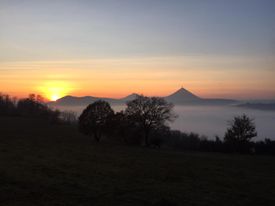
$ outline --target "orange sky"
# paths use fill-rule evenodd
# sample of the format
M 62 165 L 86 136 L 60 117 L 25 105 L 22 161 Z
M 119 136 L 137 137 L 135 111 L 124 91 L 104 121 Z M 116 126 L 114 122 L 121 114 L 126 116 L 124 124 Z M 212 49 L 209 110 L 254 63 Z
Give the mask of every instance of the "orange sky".
M 0 1 L 0 92 L 7 93 L 14 96 L 24 97 L 31 93 L 41 94 L 47 98 L 53 100 L 69 94 L 78 96 L 89 95 L 109 97 L 122 97 L 134 92 L 149 95 L 165 96 L 182 87 L 187 89 L 199 96 L 211 98 L 258 99 L 262 98 L 266 99 L 275 98 L 275 37 L 274 33 L 275 29 L 275 1 L 266 0 L 256 1 L 246 0 L 236 3 L 232 1 L 215 1 L 211 0 L 197 1 L 186 1 L 182 0 L 174 1 L 160 0 L 156 1 L 140 0 L 136 1 L 98 0 L 89 1 L 85 0 L 70 1 L 66 0 L 53 1 L 19 0 L 17 1 Z
M 143 57 L 131 58 L 120 58 L 108 59 L 104 58 L 92 59 L 85 59 L 57 61 L 25 61 L 3 62 L 0 65 L 0 87 L 2 92 L 21 97 L 26 96 L 30 93 L 40 94 L 49 99 L 56 99 L 68 94 L 78 96 L 91 95 L 105 97 L 123 97 L 133 92 L 151 95 L 165 96 L 173 92 L 182 86 L 194 93 L 202 97 L 216 97 L 241 99 L 250 98 L 275 98 L 275 85 L 273 78 L 275 73 L 272 69 L 273 63 L 271 60 L 258 58 L 242 58 L 226 56 L 179 56 L 177 57 L 161 57 L 147 58 Z

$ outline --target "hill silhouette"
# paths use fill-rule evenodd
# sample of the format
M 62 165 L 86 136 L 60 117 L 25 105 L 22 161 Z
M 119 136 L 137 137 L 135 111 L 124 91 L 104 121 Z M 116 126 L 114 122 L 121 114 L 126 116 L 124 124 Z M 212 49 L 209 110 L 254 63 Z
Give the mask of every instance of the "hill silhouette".
M 236 100 L 226 99 L 208 99 L 202 98 L 196 95 L 184 88 L 180 88 L 180 89 L 169 95 L 164 97 L 167 101 L 172 103 L 176 105 L 189 105 L 187 104 L 196 105 L 228 105 L 233 104 L 237 102 Z M 113 98 L 102 97 L 86 96 L 82 97 L 70 96 L 66 96 L 61 98 L 54 102 L 51 102 L 51 104 L 58 105 L 70 106 L 79 105 L 87 105 L 96 101 L 97 100 L 103 100 L 108 102 L 111 104 L 124 104 L 128 101 L 134 99 L 137 94 L 133 93 L 125 97 L 117 99 Z
M 189 91 L 184 88 L 180 88 L 180 89 L 170 95 L 166 97 L 165 97 L 167 101 L 171 102 L 180 103 L 188 102 L 201 101 L 202 99 Z

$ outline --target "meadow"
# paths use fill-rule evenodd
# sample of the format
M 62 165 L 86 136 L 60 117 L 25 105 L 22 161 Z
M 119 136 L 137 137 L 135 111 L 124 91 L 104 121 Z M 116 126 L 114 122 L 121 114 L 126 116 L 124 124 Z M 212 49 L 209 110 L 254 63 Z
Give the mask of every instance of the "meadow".
M 127 146 L 111 142 L 106 139 L 97 144 L 91 137 L 81 135 L 75 126 L 60 124 L 52 124 L 44 120 L 25 117 L 0 117 L 0 204 L 5 206 L 20 205 L 26 206 L 81 205 L 85 206 L 96 205 L 126 205 L 193 205 L 197 206 L 208 205 L 236 205 L 275 205 L 275 156 L 207 153 L 176 151 L 162 148 L 156 149 L 137 146 Z

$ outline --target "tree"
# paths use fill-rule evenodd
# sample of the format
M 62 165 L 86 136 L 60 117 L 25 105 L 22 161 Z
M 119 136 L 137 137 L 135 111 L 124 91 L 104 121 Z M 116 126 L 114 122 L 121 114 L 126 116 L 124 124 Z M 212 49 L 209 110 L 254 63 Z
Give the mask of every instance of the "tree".
M 58 123 L 60 119 L 59 120 L 60 115 L 60 111 L 51 109 L 48 105 L 42 102 L 43 97 L 39 95 L 31 94 L 30 94 L 28 98 L 18 100 L 17 107 L 18 114 L 22 115 L 23 116 L 36 117 L 46 119 L 51 122 L 54 123 Z
M 113 137 L 114 138 L 121 138 L 125 144 L 127 141 L 126 135 L 127 131 L 129 136 L 129 129 L 131 128 L 128 121 L 126 116 L 124 112 L 125 111 L 119 111 L 121 112 L 116 112 L 112 117 L 110 121 L 110 127 L 112 131 L 111 134 Z
M 110 106 L 108 102 L 99 100 L 95 102 L 87 106 L 87 107 L 82 113 L 79 118 L 79 131 L 87 135 L 94 136 L 95 139 L 98 143 L 100 140 L 102 135 L 108 128 L 109 119 L 113 116 L 114 112 Z
M 149 136 L 151 131 L 165 125 L 166 121 L 173 121 L 176 116 L 172 113 L 173 108 L 173 104 L 166 102 L 164 98 L 156 97 L 148 97 L 141 95 L 137 95 L 135 99 L 127 103 L 127 109 L 126 107 L 125 113 L 129 119 L 131 121 L 139 126 L 143 131 L 144 137 L 144 141 L 146 146 L 149 146 L 150 142 L 149 141 Z
M 0 115 L 14 115 L 16 112 L 16 99 L 14 98 L 12 98 L 8 95 L 7 95 L 0 93 Z
M 230 127 L 226 131 L 224 139 L 225 143 L 229 143 L 230 145 L 235 147 L 238 151 L 243 150 L 248 144 L 253 137 L 257 136 L 256 127 L 254 121 L 244 114 L 242 116 L 238 116 L 234 117 L 233 121 L 228 123 Z

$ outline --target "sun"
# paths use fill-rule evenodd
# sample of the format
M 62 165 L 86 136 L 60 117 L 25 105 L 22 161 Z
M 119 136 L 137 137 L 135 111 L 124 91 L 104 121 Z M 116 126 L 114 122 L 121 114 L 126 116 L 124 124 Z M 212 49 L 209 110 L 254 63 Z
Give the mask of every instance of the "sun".
M 61 97 L 57 94 L 52 94 L 50 98 L 51 101 L 55 101 L 59 99 Z
M 43 96 L 47 98 L 47 99 L 51 101 L 55 101 L 62 97 L 66 95 L 68 95 L 72 88 L 70 83 L 62 81 L 45 81 L 41 86 L 40 85 L 38 89 Z

